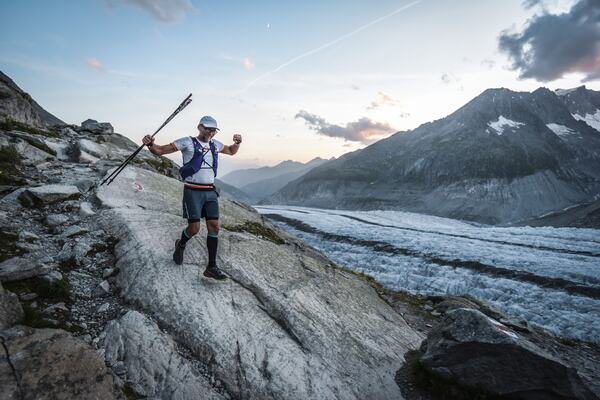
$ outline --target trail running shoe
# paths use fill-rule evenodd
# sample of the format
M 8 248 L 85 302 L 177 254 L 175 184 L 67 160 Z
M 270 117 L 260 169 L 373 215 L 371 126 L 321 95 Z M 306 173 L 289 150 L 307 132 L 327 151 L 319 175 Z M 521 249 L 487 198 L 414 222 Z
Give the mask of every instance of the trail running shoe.
M 185 247 L 180 246 L 179 244 L 181 239 L 177 239 L 175 243 L 175 249 L 173 254 L 173 258 L 174 262 L 178 265 L 181 265 L 183 262 L 183 258 Z
M 216 266 L 207 266 L 203 274 L 205 277 L 213 279 L 220 281 L 223 281 L 227 279 L 227 275 L 226 275 Z

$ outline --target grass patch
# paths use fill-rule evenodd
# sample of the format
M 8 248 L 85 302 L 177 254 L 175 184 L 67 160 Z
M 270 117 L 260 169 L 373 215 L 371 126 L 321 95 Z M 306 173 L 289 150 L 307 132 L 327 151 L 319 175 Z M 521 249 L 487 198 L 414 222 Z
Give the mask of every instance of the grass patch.
M 45 320 L 41 311 L 31 306 L 30 303 L 24 302 L 22 306 L 24 313 L 24 318 L 21 324 L 34 328 L 42 329 L 45 328 L 57 328 L 55 325 Z
M 55 129 L 46 130 L 37 128 L 21 122 L 16 121 L 10 118 L 5 118 L 4 122 L 0 122 L 0 129 L 7 131 L 19 131 L 26 132 L 31 134 L 49 137 L 53 137 L 57 138 L 60 137 L 60 133 Z
M 21 172 L 18 168 L 21 164 L 21 158 L 14 145 L 0 146 L 0 185 L 17 186 L 23 185 L 26 183 Z
M 250 221 L 246 221 L 242 224 L 232 225 L 223 225 L 223 229 L 234 232 L 247 232 L 277 244 L 284 244 L 285 242 L 275 231 L 257 222 Z
M 16 243 L 18 240 L 18 233 L 6 230 L 4 228 L 0 228 L 0 262 L 2 262 L 13 257 L 19 256 L 25 253 L 24 251 L 16 247 Z
M 426 368 L 424 364 L 419 360 L 417 351 L 409 351 L 405 356 L 408 363 L 411 375 L 417 385 L 435 396 L 438 400 L 500 400 L 500 397 L 491 394 L 483 389 L 464 386 L 451 379 L 446 378 L 435 374 Z
M 67 303 L 70 301 L 71 290 L 71 286 L 67 278 L 65 277 L 55 283 L 50 283 L 38 277 L 34 277 L 18 281 L 2 283 L 6 289 L 16 293 L 28 293 L 32 292 L 37 294 L 40 298 L 56 301 L 61 301 Z
M 41 150 L 54 156 L 56 156 L 57 152 L 49 147 L 47 144 L 40 140 L 40 141 L 29 138 L 27 138 L 23 137 L 22 139 L 26 141 L 29 144 Z
M 165 157 L 161 157 L 158 159 L 145 159 L 145 162 L 156 170 L 162 173 L 164 173 L 170 170 L 174 167 L 173 162 L 169 159 Z

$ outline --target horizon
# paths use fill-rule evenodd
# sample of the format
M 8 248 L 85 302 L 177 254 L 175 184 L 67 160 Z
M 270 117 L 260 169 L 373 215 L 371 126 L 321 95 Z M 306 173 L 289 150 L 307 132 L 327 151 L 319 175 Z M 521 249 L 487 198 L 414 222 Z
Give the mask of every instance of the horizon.
M 222 176 L 233 170 L 275 165 L 288 159 L 305 163 L 317 157 L 327 159 L 360 149 L 391 135 L 449 115 L 486 89 L 503 87 L 516 91 L 531 91 L 544 86 L 553 91 L 586 85 L 589 89 L 600 90 L 600 53 L 597 36 L 579 37 L 576 25 L 570 24 L 557 55 L 548 50 L 548 42 L 557 42 L 556 26 L 547 26 L 548 18 L 568 24 L 585 7 L 598 7 L 585 0 L 511 1 L 476 2 L 461 0 L 450 5 L 436 0 L 382 1 L 372 4 L 348 4 L 337 1 L 302 4 L 273 4 L 265 1 L 254 4 L 207 4 L 197 1 L 97 0 L 74 4 L 66 1 L 47 2 L 25 1 L 0 5 L 3 15 L 13 16 L 2 26 L 0 69 L 47 110 L 66 122 L 78 124 L 88 118 L 112 123 L 116 131 L 140 144 L 142 135 L 153 132 L 190 91 L 195 101 L 156 137 L 161 144 L 196 132 L 197 119 L 206 114 L 214 116 L 222 129 L 216 139 L 229 144 L 234 133 L 241 133 L 244 140 L 239 154 L 224 161 Z M 575 54 L 574 48 L 597 49 L 589 54 Z

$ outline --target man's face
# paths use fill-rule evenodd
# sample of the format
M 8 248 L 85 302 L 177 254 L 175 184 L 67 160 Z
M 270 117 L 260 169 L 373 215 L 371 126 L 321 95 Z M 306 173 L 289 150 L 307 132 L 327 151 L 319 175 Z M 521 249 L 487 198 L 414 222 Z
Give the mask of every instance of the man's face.
M 215 135 L 217 131 L 215 128 L 209 128 L 205 127 L 201 124 L 198 125 L 199 136 L 202 141 L 207 142 L 212 139 Z

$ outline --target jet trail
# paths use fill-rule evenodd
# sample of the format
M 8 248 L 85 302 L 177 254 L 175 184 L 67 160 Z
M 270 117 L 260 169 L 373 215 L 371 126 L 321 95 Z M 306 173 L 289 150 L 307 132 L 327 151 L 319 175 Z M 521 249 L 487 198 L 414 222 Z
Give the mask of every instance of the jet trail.
M 267 72 L 250 82 L 238 95 L 243 93 L 259 81 L 268 76 L 275 73 L 299 60 L 332 46 L 368 28 L 373 25 L 378 23 L 403 11 L 423 1 L 421 0 L 416 0 L 388 14 L 378 18 L 356 29 L 314 49 L 308 51 L 291 59 L 272 70 Z

